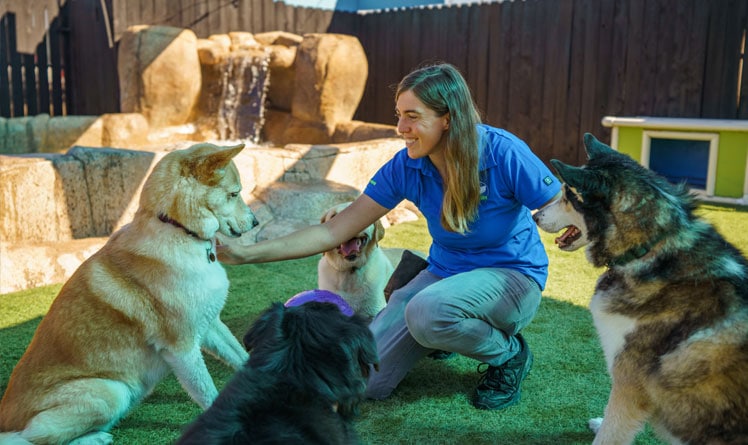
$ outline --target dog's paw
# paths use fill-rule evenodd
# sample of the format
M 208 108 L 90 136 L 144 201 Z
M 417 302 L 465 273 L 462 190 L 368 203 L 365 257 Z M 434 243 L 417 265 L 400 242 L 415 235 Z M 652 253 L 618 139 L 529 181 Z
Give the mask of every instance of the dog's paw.
M 588 426 L 590 430 L 596 434 L 599 430 L 603 421 L 603 417 L 596 417 L 598 418 L 593 418 L 588 421 Z
M 113 442 L 113 438 L 112 434 L 106 432 L 96 431 L 85 435 L 78 438 L 70 442 L 70 445 L 111 445 Z

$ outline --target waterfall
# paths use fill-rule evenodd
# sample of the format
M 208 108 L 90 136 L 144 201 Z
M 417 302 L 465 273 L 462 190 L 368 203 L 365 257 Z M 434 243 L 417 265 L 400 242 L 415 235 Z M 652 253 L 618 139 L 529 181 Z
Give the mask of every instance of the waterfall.
M 221 61 L 211 67 L 210 71 L 203 70 L 203 82 L 210 85 L 203 87 L 203 94 L 207 93 L 201 108 L 201 124 L 212 126 L 219 140 L 247 140 L 256 144 L 260 142 L 262 127 L 264 123 L 265 103 L 269 78 L 269 53 L 254 51 L 234 51 Z

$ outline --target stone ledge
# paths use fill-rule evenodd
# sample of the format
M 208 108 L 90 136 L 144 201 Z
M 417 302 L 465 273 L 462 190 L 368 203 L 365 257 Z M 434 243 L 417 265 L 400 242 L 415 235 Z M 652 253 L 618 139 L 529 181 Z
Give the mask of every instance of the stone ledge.
M 30 288 L 64 282 L 69 278 L 82 262 L 99 250 L 107 241 L 108 237 L 97 237 L 60 242 L 26 243 L 22 245 L 13 245 L 6 242 L 0 242 L 0 293 L 8 293 Z

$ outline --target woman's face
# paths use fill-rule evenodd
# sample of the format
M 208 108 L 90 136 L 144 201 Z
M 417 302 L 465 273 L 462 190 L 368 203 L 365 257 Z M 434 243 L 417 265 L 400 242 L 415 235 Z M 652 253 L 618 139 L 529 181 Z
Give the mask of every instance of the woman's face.
M 409 157 L 415 159 L 442 153 L 445 143 L 445 133 L 449 126 L 449 113 L 438 117 L 435 111 L 429 108 L 415 96 L 411 90 L 407 90 L 400 93 L 396 102 L 396 114 L 398 118 L 397 131 L 404 139 Z

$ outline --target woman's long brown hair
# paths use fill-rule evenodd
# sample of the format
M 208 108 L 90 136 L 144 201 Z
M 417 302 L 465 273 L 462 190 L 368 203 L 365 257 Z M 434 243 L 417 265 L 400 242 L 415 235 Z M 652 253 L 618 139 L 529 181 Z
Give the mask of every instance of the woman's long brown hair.
M 468 86 L 460 72 L 450 64 L 444 63 L 422 67 L 412 72 L 402 79 L 397 88 L 395 100 L 405 91 L 412 91 L 417 98 L 441 117 L 449 112 L 450 120 L 445 149 L 446 170 L 445 187 L 441 213 L 441 224 L 446 230 L 459 233 L 467 233 L 469 224 L 477 217 L 480 200 L 480 187 L 479 164 L 481 153 L 476 126 L 481 120 Z

